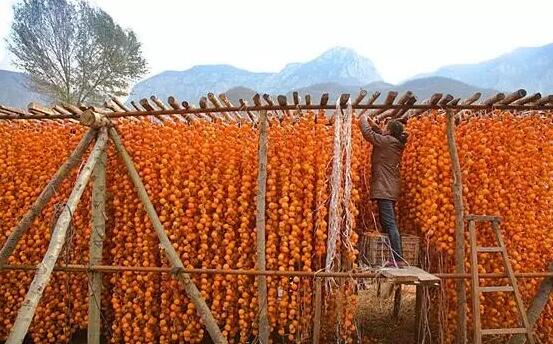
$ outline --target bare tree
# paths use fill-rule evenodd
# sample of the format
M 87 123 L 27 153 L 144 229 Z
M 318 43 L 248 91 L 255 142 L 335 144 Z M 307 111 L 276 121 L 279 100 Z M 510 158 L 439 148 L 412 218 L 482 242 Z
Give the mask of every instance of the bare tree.
M 123 29 L 102 9 L 90 6 L 86 1 L 59 0 L 24 0 L 14 6 L 14 19 L 7 47 L 16 56 L 14 64 L 30 75 L 32 88 L 49 96 L 56 100 L 79 104 L 85 102 L 94 104 L 102 102 L 108 94 L 121 96 L 126 94 L 131 82 L 137 80 L 147 71 L 146 62 L 142 56 L 141 45 L 132 31 Z

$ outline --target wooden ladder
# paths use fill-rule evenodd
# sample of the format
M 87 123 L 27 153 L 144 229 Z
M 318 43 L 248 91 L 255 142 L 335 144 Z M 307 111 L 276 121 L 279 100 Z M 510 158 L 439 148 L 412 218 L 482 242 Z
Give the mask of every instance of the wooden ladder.
M 471 264 L 472 295 L 474 335 L 473 344 L 482 344 L 482 336 L 487 335 L 526 334 L 529 344 L 535 344 L 531 326 L 528 320 L 526 310 L 521 297 L 516 280 L 499 227 L 501 217 L 492 216 L 468 215 L 466 218 L 468 223 L 470 238 Z M 480 316 L 480 297 L 481 293 L 490 293 L 492 292 L 513 292 L 521 319 L 523 327 L 515 328 L 482 329 Z M 505 269 L 510 285 L 506 286 L 500 286 L 480 287 L 479 283 L 478 262 L 477 253 L 501 253 Z M 490 222 L 499 245 L 490 247 L 481 247 L 477 246 L 476 227 L 476 222 Z

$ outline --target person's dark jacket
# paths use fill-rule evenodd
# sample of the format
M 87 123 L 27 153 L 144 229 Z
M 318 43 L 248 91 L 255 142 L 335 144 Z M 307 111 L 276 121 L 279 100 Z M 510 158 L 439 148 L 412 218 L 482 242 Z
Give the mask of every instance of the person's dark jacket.
M 382 135 L 379 127 L 371 127 L 367 119 L 364 115 L 360 121 L 360 126 L 363 137 L 373 145 L 371 160 L 371 176 L 370 195 L 372 199 L 383 199 L 396 201 L 400 194 L 401 189 L 400 170 L 400 165 L 404 148 L 407 141 L 407 135 L 405 132 L 399 140 L 391 135 Z

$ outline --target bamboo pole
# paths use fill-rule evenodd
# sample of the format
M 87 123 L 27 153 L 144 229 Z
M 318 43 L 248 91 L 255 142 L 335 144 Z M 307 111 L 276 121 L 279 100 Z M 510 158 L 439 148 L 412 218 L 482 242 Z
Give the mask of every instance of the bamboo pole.
M 265 272 L 266 268 L 266 260 L 265 251 L 266 247 L 265 236 L 265 213 L 267 168 L 267 149 L 268 123 L 266 111 L 261 111 L 259 121 L 259 144 L 258 177 L 257 206 L 256 232 L 257 250 L 257 269 L 261 272 Z M 268 344 L 270 331 L 267 312 L 267 280 L 265 275 L 259 275 L 257 278 L 258 296 L 259 312 L 259 340 L 261 344 Z
M 447 124 L 447 135 L 448 147 L 451 159 L 452 165 L 453 182 L 452 187 L 454 201 L 455 215 L 455 253 L 456 273 L 465 273 L 465 267 L 464 262 L 465 252 L 464 223 L 464 212 L 463 197 L 462 176 L 455 137 L 454 128 L 454 113 L 449 109 L 446 114 Z M 464 285 L 464 280 L 458 280 L 456 285 L 457 299 L 457 325 L 458 329 L 457 338 L 457 343 L 466 343 L 466 293 Z
M 145 208 L 159 239 L 164 252 L 173 270 L 174 275 L 183 285 L 188 296 L 195 306 L 200 317 L 204 323 L 214 343 L 218 344 L 227 343 L 218 326 L 210 310 L 193 281 L 188 274 L 184 272 L 184 266 L 179 256 L 170 241 L 161 223 L 153 205 L 148 195 L 144 185 L 128 153 L 124 147 L 118 134 L 114 127 L 110 127 L 109 132 L 118 153 L 126 166 L 129 175 L 135 187 L 139 197 Z
M 5 344 L 15 344 L 22 343 L 32 320 L 37 306 L 44 290 L 47 285 L 56 262 L 65 242 L 66 233 L 69 226 L 78 203 L 85 189 L 94 167 L 105 147 L 107 142 L 107 136 L 106 129 L 102 128 L 98 136 L 93 149 L 78 177 L 64 208 L 57 221 L 46 253 L 36 272 L 33 280 L 29 288 L 7 340 Z
M 90 237 L 89 252 L 89 265 L 98 265 L 102 263 L 102 259 L 103 241 L 105 236 L 106 218 L 105 212 L 106 190 L 106 171 L 107 155 L 105 150 L 104 150 L 94 168 L 93 173 L 92 198 L 92 232 Z M 101 304 L 102 282 L 102 272 L 92 271 L 88 274 L 89 282 L 88 324 L 87 344 L 100 344 L 101 322 Z
M 66 161 L 60 167 L 38 197 L 36 199 L 30 208 L 25 214 L 16 227 L 14 228 L 0 251 L 0 269 L 4 265 L 19 241 L 31 225 L 36 217 L 48 203 L 61 183 L 72 169 L 80 162 L 82 157 L 90 143 L 96 134 L 96 129 L 89 129 Z

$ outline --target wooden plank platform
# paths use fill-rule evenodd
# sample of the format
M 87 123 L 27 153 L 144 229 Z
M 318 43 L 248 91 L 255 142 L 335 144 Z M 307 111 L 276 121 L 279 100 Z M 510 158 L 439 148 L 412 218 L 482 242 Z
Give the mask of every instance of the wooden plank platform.
M 425 271 L 417 267 L 409 266 L 410 267 L 398 268 L 382 268 L 375 271 L 381 273 L 385 277 L 392 280 L 391 282 L 399 283 L 412 284 L 419 284 L 432 285 L 440 283 L 440 278 Z

